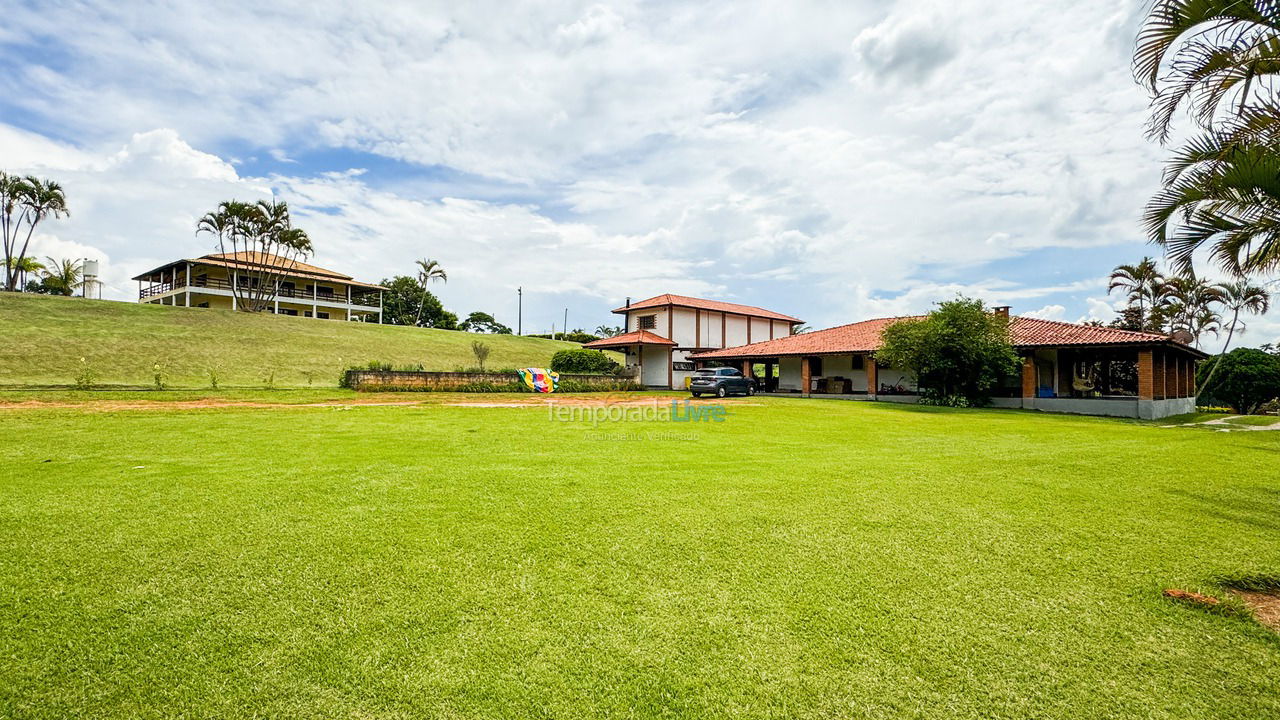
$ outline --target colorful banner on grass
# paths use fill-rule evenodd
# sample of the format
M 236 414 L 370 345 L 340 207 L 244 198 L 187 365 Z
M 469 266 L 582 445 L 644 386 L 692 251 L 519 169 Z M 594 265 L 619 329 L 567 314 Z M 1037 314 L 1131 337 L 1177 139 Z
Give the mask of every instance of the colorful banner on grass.
M 539 393 L 553 393 L 558 387 L 559 377 L 557 373 L 544 368 L 524 368 L 517 371 L 527 387 Z

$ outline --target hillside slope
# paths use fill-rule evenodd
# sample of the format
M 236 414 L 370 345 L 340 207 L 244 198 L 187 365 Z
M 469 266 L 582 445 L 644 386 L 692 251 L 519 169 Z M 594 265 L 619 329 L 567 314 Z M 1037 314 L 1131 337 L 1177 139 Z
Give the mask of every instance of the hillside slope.
M 554 351 L 579 345 L 543 339 L 310 319 L 275 315 L 7 293 L 0 293 L 0 385 L 70 385 L 87 365 L 101 384 L 152 385 L 155 365 L 160 364 L 167 385 L 208 388 L 211 368 L 217 372 L 220 386 L 262 386 L 273 370 L 275 386 L 335 386 L 343 367 L 374 361 L 390 362 L 396 365 L 422 364 L 427 370 L 447 370 L 476 365 L 470 343 L 481 339 L 491 347 L 487 368 L 547 366 Z

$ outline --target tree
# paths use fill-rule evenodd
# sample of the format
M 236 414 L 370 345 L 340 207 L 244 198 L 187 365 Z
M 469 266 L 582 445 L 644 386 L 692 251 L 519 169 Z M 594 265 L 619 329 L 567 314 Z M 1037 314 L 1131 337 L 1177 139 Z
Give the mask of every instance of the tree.
M 1238 319 L 1242 312 L 1257 315 L 1264 315 L 1269 309 L 1270 295 L 1264 288 L 1251 284 L 1246 281 L 1237 281 L 1218 285 L 1219 296 L 1227 312 L 1231 313 L 1231 318 L 1227 326 L 1228 334 L 1221 354 L 1225 354 L 1230 346 L 1232 338 L 1237 329 L 1244 330 L 1244 324 Z M 1211 384 L 1215 374 L 1210 371 L 1205 380 L 1205 385 Z
M 557 351 L 552 357 L 550 369 L 557 372 L 568 373 L 603 374 L 613 374 L 620 370 L 621 366 L 601 351 L 588 349 L 569 349 Z
M 422 259 L 415 261 L 419 268 L 418 275 L 418 280 L 423 288 L 423 295 L 419 307 L 418 319 L 420 322 L 423 306 L 425 304 L 427 292 L 426 289 L 430 282 L 437 280 L 447 282 L 447 274 L 437 261 L 430 259 Z M 420 324 L 418 321 L 414 324 Z
M 1143 330 L 1149 329 L 1147 307 L 1156 308 L 1162 295 L 1165 279 L 1152 258 L 1144 257 L 1138 264 L 1124 264 L 1117 266 L 1109 276 L 1108 295 L 1119 289 L 1125 293 L 1129 303 L 1137 307 L 1137 327 L 1132 329 Z
M 1191 272 L 1195 253 L 1205 247 L 1209 247 L 1209 258 L 1230 275 L 1238 277 L 1271 272 L 1280 267 L 1280 147 L 1275 138 L 1233 137 L 1229 132 L 1208 134 L 1192 140 L 1167 162 L 1163 187 L 1149 202 L 1144 212 L 1143 223 L 1151 242 L 1164 246 L 1172 265 L 1184 274 Z
M 280 284 L 295 264 L 307 258 L 315 250 L 305 231 L 293 227 L 287 203 L 273 199 L 252 204 L 233 200 L 222 202 L 215 211 L 208 213 L 197 222 L 196 235 L 207 234 L 215 237 L 219 252 L 224 255 L 233 276 L 232 286 L 237 309 L 249 312 L 262 312 L 271 307 L 280 289 Z
M 1130 304 L 1119 311 L 1117 317 L 1107 324 L 1108 327 L 1136 331 L 1142 331 L 1163 332 L 1163 319 L 1158 313 L 1154 312 L 1148 317 L 1144 318 L 1144 313 L 1139 306 Z
M 1161 190 L 1149 201 L 1143 221 L 1151 241 L 1165 246 L 1170 262 L 1183 273 L 1191 272 L 1194 252 L 1209 246 L 1212 259 L 1237 278 L 1280 268 L 1280 117 L 1280 104 L 1274 94 L 1275 76 L 1280 70 L 1280 5 L 1273 0 L 1154 0 L 1138 37 L 1134 55 L 1134 76 L 1153 96 L 1149 133 L 1163 144 L 1169 139 L 1174 114 L 1185 107 L 1202 134 L 1192 138 L 1168 160 Z
M 614 326 L 600 325 L 595 329 L 595 333 L 598 338 L 611 337 L 615 337 L 622 334 L 626 330 L 620 326 Z
M 1268 77 L 1280 71 L 1280 7 L 1272 0 L 1154 0 L 1138 36 L 1133 60 L 1135 77 L 1153 97 L 1149 134 L 1163 144 L 1169 138 L 1174 115 L 1179 107 L 1188 107 L 1193 120 L 1203 129 L 1212 130 L 1224 100 L 1242 110 L 1253 104 L 1268 102 L 1271 84 Z M 1161 67 L 1168 69 L 1162 76 Z
M 41 271 L 40 292 L 47 294 L 70 296 L 83 285 L 82 272 L 83 265 L 81 260 L 66 259 L 58 260 L 48 257 L 48 269 Z
M 69 214 L 63 189 L 58 183 L 37 178 L 33 176 L 20 177 L 0 171 L 0 237 L 3 241 L 5 260 L 5 290 L 16 291 L 19 272 L 36 227 L 48 217 L 58 218 Z
M 446 310 L 436 296 L 423 288 L 417 278 L 401 275 L 388 280 L 384 278 L 379 284 L 387 288 L 383 296 L 383 307 L 382 320 L 383 324 L 426 327 L 453 330 L 458 329 L 458 320 L 455 314 Z
M 471 346 L 473 353 L 476 358 L 480 371 L 483 372 L 485 364 L 490 353 L 490 348 L 486 343 L 479 341 L 472 341 Z
M 47 267 L 43 264 L 31 257 L 24 257 L 20 259 L 15 257 L 10 259 L 8 266 L 10 270 L 17 272 L 17 280 L 15 287 L 20 288 L 26 285 L 28 276 L 33 274 L 37 275 Z
M 458 326 L 461 331 L 512 335 L 512 329 L 500 323 L 489 313 L 474 311 Z
M 1222 403 L 1232 408 L 1238 414 L 1253 414 L 1264 404 L 1280 396 L 1280 357 L 1254 348 L 1237 348 L 1229 353 L 1217 356 L 1201 364 L 1197 374 L 1200 399 L 1202 403 Z M 1216 382 L 1210 383 L 1210 378 L 1216 375 Z
M 1019 367 L 1018 357 L 1010 341 L 1008 317 L 988 311 L 982 301 L 961 297 L 942 303 L 925 318 L 898 321 L 885 328 L 882 334 L 882 346 L 875 354 L 876 362 L 913 372 L 921 389 L 925 389 L 923 400 L 942 404 L 981 405 L 989 401 L 990 391 L 1004 380 L 1017 374 Z
M 1185 332 L 1191 336 L 1194 344 L 1198 347 L 1201 335 L 1206 332 L 1217 333 L 1222 319 L 1214 307 L 1222 303 L 1222 292 L 1220 288 L 1192 275 L 1184 274 L 1166 279 L 1163 288 L 1163 297 L 1156 313 L 1167 322 L 1170 330 L 1174 332 Z

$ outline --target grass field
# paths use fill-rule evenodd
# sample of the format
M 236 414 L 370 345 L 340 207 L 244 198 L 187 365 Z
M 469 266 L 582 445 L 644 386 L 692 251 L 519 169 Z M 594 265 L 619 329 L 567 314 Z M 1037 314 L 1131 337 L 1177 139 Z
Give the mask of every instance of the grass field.
M 114 410 L 100 408 L 0 409 L 6 461 L 0 468 L 0 717 L 404 717 L 1259 718 L 1280 716 L 1280 637 L 1237 611 L 1211 612 L 1161 597 L 1166 586 L 1222 595 L 1222 582 L 1280 576 L 1280 433 L 1220 433 L 1130 421 L 843 402 L 756 398 L 731 402 L 724 423 L 558 422 L 540 407 L 335 407 Z
M 421 363 L 427 370 L 447 370 L 476 365 L 470 342 L 479 339 L 491 346 L 488 368 L 546 366 L 555 351 L 580 345 L 527 337 L 480 335 L 459 332 L 214 310 L 8 293 L 0 293 L 0 378 L 0 385 L 71 385 L 87 365 L 99 384 L 153 385 L 156 363 L 160 364 L 166 385 L 207 388 L 214 369 L 222 386 L 262 386 L 270 374 L 276 386 L 335 386 L 343 368 L 376 360 L 402 365 Z

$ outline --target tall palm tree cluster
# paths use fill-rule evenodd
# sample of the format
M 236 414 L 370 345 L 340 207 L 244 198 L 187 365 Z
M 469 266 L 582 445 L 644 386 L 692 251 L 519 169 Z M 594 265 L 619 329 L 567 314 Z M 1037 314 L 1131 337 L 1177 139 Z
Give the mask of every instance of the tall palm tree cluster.
M 218 251 L 226 256 L 234 278 L 232 287 L 237 309 L 252 312 L 261 312 L 270 308 L 280 289 L 280 283 L 294 265 L 308 257 L 314 249 L 310 239 L 304 230 L 293 227 L 287 203 L 274 200 L 249 203 L 232 200 L 220 203 L 216 211 L 208 213 L 198 220 L 196 234 L 208 234 L 216 238 Z
M 69 214 L 64 191 L 58 183 L 33 176 L 18 176 L 0 170 L 0 237 L 3 241 L 4 261 L 4 289 L 11 292 L 22 288 L 18 281 L 32 270 L 27 253 L 36 227 L 45 219 L 51 217 L 57 218 Z
M 1194 254 L 1202 250 L 1229 275 L 1239 278 L 1268 274 L 1280 269 L 1280 104 L 1276 83 L 1280 73 L 1280 0 L 1154 0 L 1137 39 L 1133 63 L 1135 77 L 1152 96 L 1152 111 L 1148 129 L 1152 138 L 1169 145 L 1180 109 L 1192 122 L 1192 133 L 1168 158 L 1161 188 L 1145 208 L 1144 223 L 1151 240 L 1164 246 L 1170 263 L 1181 274 L 1191 273 Z
M 1198 347 L 1201 336 L 1207 333 L 1217 336 L 1224 328 L 1228 331 L 1227 345 L 1236 332 L 1245 329 L 1240 314 L 1262 315 L 1269 310 L 1270 294 L 1264 289 L 1242 278 L 1214 285 L 1187 272 L 1166 276 L 1151 257 L 1147 257 L 1138 263 L 1118 266 L 1110 275 L 1109 294 L 1120 290 L 1126 297 L 1130 305 L 1116 325 L 1130 329 L 1186 335 Z

